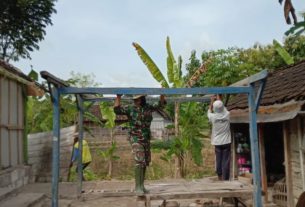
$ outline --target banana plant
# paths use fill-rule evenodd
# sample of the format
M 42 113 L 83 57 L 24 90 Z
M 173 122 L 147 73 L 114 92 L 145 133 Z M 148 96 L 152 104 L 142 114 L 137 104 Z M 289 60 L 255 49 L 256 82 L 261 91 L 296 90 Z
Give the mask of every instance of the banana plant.
M 103 117 L 106 121 L 104 127 L 109 129 L 111 141 L 111 146 L 105 151 L 99 151 L 99 155 L 101 155 L 104 159 L 108 161 L 108 177 L 110 178 L 112 177 L 113 165 L 113 161 L 119 159 L 119 157 L 115 155 L 114 154 L 117 148 L 116 147 L 116 142 L 114 138 L 114 133 L 115 121 L 116 115 L 115 115 L 113 107 L 108 105 L 109 104 L 105 102 L 101 102 L 100 105 L 100 111 Z
M 182 76 L 182 60 L 181 56 L 178 56 L 178 61 L 176 61 L 172 51 L 169 36 L 166 40 L 167 60 L 167 80 L 158 67 L 143 48 L 137 43 L 133 43 L 133 47 L 134 46 L 139 56 L 150 72 L 155 79 L 160 83 L 162 87 L 168 88 L 170 87 L 177 88 L 186 86 L 185 82 Z M 180 169 L 175 172 L 175 177 L 184 177 L 185 175 L 185 157 L 187 151 L 191 151 L 192 156 L 199 158 L 195 160 L 199 162 L 201 155 L 201 151 L 198 151 L 198 149 L 192 146 L 199 146 L 201 150 L 201 145 L 194 144 L 195 142 L 198 143 L 196 139 L 191 139 L 185 134 L 190 132 L 184 130 L 187 129 L 183 126 L 184 124 L 181 125 L 181 130 L 179 130 L 179 114 L 180 104 L 175 102 L 175 138 L 171 148 L 167 151 L 167 157 L 171 157 L 171 155 L 175 155 L 176 169 Z M 196 74 L 202 74 L 201 71 Z

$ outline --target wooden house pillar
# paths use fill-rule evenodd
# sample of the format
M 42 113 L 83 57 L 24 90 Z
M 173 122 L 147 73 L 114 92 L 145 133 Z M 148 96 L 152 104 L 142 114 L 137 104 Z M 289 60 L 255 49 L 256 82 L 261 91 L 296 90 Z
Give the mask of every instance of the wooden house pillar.
M 289 121 L 285 121 L 287 122 L 283 122 L 283 128 L 284 148 L 285 166 L 285 173 L 287 192 L 287 207 L 290 207 L 294 206 L 293 188 L 292 185 L 292 175 L 291 156 L 290 149 L 289 130 Z
M 260 158 L 261 162 L 260 163 L 261 175 L 262 189 L 264 193 L 264 203 L 268 203 L 268 194 L 267 177 L 266 169 L 265 154 L 265 146 L 264 139 L 265 139 L 263 131 L 263 124 L 260 124 L 258 125 L 259 129 L 259 146 Z

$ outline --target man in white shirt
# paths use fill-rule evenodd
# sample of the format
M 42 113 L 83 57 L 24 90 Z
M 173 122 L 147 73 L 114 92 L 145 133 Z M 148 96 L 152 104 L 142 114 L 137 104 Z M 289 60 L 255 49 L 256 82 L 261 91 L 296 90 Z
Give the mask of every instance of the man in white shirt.
M 212 95 L 210 106 L 208 112 L 208 120 L 212 123 L 212 127 L 211 144 L 215 146 L 216 162 L 216 170 L 219 180 L 229 180 L 230 176 L 230 167 L 231 147 L 231 143 L 230 120 L 230 113 L 229 113 L 221 100 L 221 98 L 218 94 L 217 97 Z

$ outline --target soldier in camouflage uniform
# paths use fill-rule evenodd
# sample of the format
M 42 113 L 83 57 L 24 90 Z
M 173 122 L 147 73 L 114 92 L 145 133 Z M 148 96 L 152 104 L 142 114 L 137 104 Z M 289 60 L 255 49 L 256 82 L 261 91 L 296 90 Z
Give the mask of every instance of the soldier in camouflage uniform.
M 151 133 L 150 128 L 151 122 L 153 118 L 151 113 L 159 107 L 147 104 L 146 103 L 145 95 L 137 95 L 133 96 L 134 101 L 134 105 L 132 106 L 121 107 L 120 105 L 121 95 L 117 95 L 115 103 L 114 108 L 115 113 L 119 115 L 127 115 L 129 122 L 129 139 L 132 149 L 134 155 L 135 165 L 135 190 L 137 194 L 143 194 L 148 191 L 144 187 L 144 181 L 146 168 L 149 164 L 151 159 L 150 146 Z M 160 97 L 160 102 L 159 106 L 164 106 L 164 97 L 162 94 Z

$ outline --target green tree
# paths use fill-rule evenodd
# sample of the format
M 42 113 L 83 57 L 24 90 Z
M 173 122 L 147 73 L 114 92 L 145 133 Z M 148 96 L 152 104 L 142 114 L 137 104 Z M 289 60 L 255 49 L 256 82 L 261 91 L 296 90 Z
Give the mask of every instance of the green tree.
M 28 133 L 34 133 L 39 132 L 48 131 L 52 130 L 53 123 L 53 119 L 52 104 L 50 95 L 46 94 L 45 96 L 40 98 L 34 97 L 29 97 L 27 103 L 27 129 Z M 78 119 L 78 112 L 76 106 L 76 102 L 74 95 L 66 95 L 61 97 L 60 102 L 60 106 L 61 114 L 60 119 L 61 127 L 66 127 L 76 123 Z M 94 79 L 96 78 L 92 75 L 76 73 L 71 72 L 71 78 L 66 82 L 73 86 L 79 87 L 81 86 L 85 87 L 94 86 L 100 85 Z M 92 119 L 97 118 L 92 116 L 93 115 L 87 112 L 85 114 L 86 118 Z
M 55 0 L 1 0 L 0 3 L 0 58 L 6 61 L 15 60 L 15 61 L 21 58 L 30 58 L 30 52 L 40 49 L 38 43 L 43 39 L 46 33 L 45 30 L 48 25 L 52 25 L 51 15 L 57 11 L 54 8 L 54 4 Z
M 305 59 L 305 36 L 303 35 L 299 35 L 297 36 L 288 36 L 284 41 L 284 47 L 287 51 L 293 58 L 296 62 L 300 61 Z
M 79 72 L 70 71 L 70 77 L 67 81 L 71 86 L 80 87 L 98 87 L 102 85 L 101 83 L 97 82 L 95 82 L 95 78 L 96 78 L 94 74 L 93 73 L 87 74 L 83 74 Z
M 196 52 L 197 51 L 193 50 L 189 59 L 189 63 L 186 63 L 185 67 L 186 69 L 187 74 L 184 77 L 184 81 L 187 82 L 197 70 L 201 65 L 201 61 L 196 57 Z M 197 81 L 193 86 L 198 86 L 199 83 L 203 81 L 203 76 L 201 75 Z
M 204 61 L 211 60 L 207 66 L 208 68 L 207 73 L 206 71 L 204 78 L 202 83 L 201 81 L 201 86 L 226 86 L 238 80 L 239 80 L 241 74 L 239 69 L 237 66 L 239 62 L 239 60 L 237 56 L 237 49 L 235 48 L 230 48 L 228 49 L 220 49 L 215 51 L 203 52 L 202 55 L 202 60 Z
M 202 56 L 202 62 L 207 62 L 207 70 L 204 76 L 201 77 L 197 83 L 197 86 L 227 86 L 244 78 L 254 74 L 264 69 L 273 70 L 292 63 L 295 60 L 302 60 L 304 49 L 301 47 L 304 42 L 303 36 L 294 38 L 290 37 L 285 40 L 284 46 L 282 46 L 276 41 L 272 44 L 265 45 L 256 44 L 252 47 L 244 49 L 245 48 L 235 48 L 222 49 L 207 51 L 203 51 Z M 189 70 L 185 77 L 189 77 L 191 70 Z

